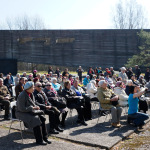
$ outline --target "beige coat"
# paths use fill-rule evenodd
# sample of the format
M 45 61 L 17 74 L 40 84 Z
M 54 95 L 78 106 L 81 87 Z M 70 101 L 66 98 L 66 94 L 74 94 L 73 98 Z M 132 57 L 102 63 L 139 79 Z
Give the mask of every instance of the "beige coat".
M 101 87 L 99 89 L 98 87 L 97 96 L 97 97 L 100 102 L 101 107 L 104 109 L 109 109 L 113 107 L 114 107 L 111 103 L 110 99 L 113 93 L 113 91 L 107 88 L 105 89 Z

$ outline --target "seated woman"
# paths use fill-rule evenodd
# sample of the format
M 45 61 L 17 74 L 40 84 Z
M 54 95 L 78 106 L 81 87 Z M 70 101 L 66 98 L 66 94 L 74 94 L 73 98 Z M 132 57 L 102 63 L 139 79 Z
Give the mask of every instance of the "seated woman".
M 30 81 L 26 83 L 24 87 L 24 91 L 22 91 L 19 95 L 17 100 L 16 113 L 16 117 L 21 120 L 25 123 L 26 127 L 31 128 L 33 128 L 33 132 L 36 140 L 36 143 L 39 145 L 46 145 L 47 143 L 49 144 L 52 142 L 48 141 L 47 130 L 45 124 L 45 120 L 44 116 L 40 115 L 34 115 L 33 112 L 40 109 L 36 104 L 35 106 L 35 99 L 33 94 L 34 88 L 34 83 L 31 81 Z
M 78 113 L 78 118 L 77 123 L 81 123 L 83 125 L 87 126 L 86 122 L 85 124 L 84 111 L 84 102 L 82 96 L 76 96 L 76 94 L 71 88 L 71 83 L 70 81 L 66 81 L 64 84 L 64 88 L 65 87 L 62 91 L 62 96 L 66 98 L 67 103 L 67 107 L 71 109 L 76 109 Z
M 58 82 L 57 84 L 57 79 L 56 78 L 52 78 L 52 87 L 58 92 L 59 90 L 60 92 L 62 88 L 60 84 Z
M 138 104 L 139 100 L 138 97 L 139 97 L 144 93 L 147 88 L 142 88 L 141 92 L 140 89 L 140 87 L 135 85 L 136 86 L 130 86 L 129 91 L 130 92 L 128 100 L 129 107 L 128 114 L 128 123 L 132 123 L 136 126 L 139 126 L 141 129 L 144 124 L 146 124 L 143 122 L 149 118 L 148 114 L 143 113 L 139 112 L 138 111 Z
M 113 101 L 117 101 L 118 98 L 116 97 L 118 96 L 112 97 L 114 93 L 113 94 L 112 90 L 107 88 L 107 82 L 105 80 L 101 80 L 100 82 L 99 80 L 99 86 L 97 94 L 98 99 L 100 102 L 101 107 L 104 109 L 109 109 L 111 110 L 112 120 L 112 126 L 115 127 L 121 127 L 120 120 L 121 115 L 122 111 L 122 108 L 117 106 L 113 106 L 112 103 Z
M 96 81 L 95 80 L 91 80 L 90 83 L 87 84 L 87 94 L 89 94 L 91 101 L 98 101 L 97 96 L 97 92 Z
M 121 81 L 117 81 L 116 86 L 118 87 L 114 88 L 114 93 L 119 96 L 119 101 L 118 102 L 120 106 L 127 106 L 128 102 L 128 95 L 126 94 L 124 89 L 123 88 L 123 82 Z

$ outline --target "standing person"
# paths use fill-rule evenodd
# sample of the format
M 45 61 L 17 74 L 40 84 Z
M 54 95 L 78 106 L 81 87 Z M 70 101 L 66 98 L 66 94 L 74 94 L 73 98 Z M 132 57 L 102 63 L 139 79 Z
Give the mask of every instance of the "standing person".
M 63 71 L 62 77 L 66 76 L 67 78 L 69 75 L 68 68 L 65 68 L 64 73 Z
M 37 70 L 34 70 L 33 73 L 33 78 L 36 78 L 37 76 Z
M 25 81 L 24 77 L 21 77 L 19 80 L 19 85 L 18 83 L 15 87 L 16 97 L 16 101 L 17 99 L 19 94 L 23 91 L 25 83 Z
M 135 65 L 135 74 L 137 77 L 138 80 L 141 73 L 141 70 L 138 65 Z
M 91 76 L 90 77 L 90 79 L 91 81 L 94 73 L 94 72 L 92 68 L 93 67 L 89 67 L 89 69 L 87 73 L 87 75 Z
M 48 74 L 50 74 L 51 71 L 53 73 L 54 72 L 52 67 L 50 66 L 48 70 Z
M 20 93 L 19 97 L 18 95 L 16 110 L 16 117 L 21 120 L 25 123 L 26 127 L 31 128 L 33 128 L 33 132 L 36 140 L 36 144 L 41 145 L 46 145 L 48 142 L 48 144 L 52 143 L 48 140 L 47 132 L 45 124 L 45 120 L 44 116 L 40 115 L 33 115 L 34 111 L 36 111 L 40 110 L 39 105 L 38 107 L 35 103 L 35 99 L 33 94 L 34 88 L 34 83 L 31 81 L 30 81 L 26 83 L 24 87 L 24 91 Z
M 138 111 L 138 104 L 139 100 L 138 97 L 139 97 L 144 93 L 147 88 L 143 88 L 141 91 L 139 86 L 130 86 L 129 92 L 130 92 L 128 100 L 129 107 L 128 112 L 128 123 L 134 123 L 134 125 L 139 127 L 142 128 L 142 127 L 145 123 L 143 122 L 149 118 L 148 114 L 143 113 L 139 112 Z
M 3 79 L 0 78 L 0 103 L 4 105 L 5 107 L 4 106 L 5 110 L 4 120 L 5 118 L 5 120 L 9 120 L 10 119 L 9 116 L 9 112 L 10 114 L 9 110 L 10 104 L 11 96 L 8 90 L 8 88 L 4 85 L 3 84 Z
M 82 82 L 82 74 L 84 71 L 80 65 L 79 67 L 76 72 L 77 72 L 77 73 L 79 77 L 80 82 Z
M 55 73 L 56 74 L 57 74 L 58 79 L 59 77 L 61 72 L 57 66 Z
M 145 74 L 144 79 L 145 77 L 146 82 L 149 82 L 150 78 L 150 69 L 148 68 L 147 67 Z
M 128 77 L 128 79 L 131 79 L 131 77 L 133 74 L 132 68 L 130 68 L 132 67 L 128 68 L 126 73 Z
M 100 66 L 98 69 L 98 75 L 101 76 L 102 72 L 102 68 Z

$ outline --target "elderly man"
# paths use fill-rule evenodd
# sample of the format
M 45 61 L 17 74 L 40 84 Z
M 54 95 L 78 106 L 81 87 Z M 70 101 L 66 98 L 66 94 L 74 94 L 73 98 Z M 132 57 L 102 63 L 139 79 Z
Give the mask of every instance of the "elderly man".
M 123 68 L 122 66 L 121 71 L 118 76 L 119 77 L 123 78 L 122 79 L 122 81 L 125 85 L 128 79 L 126 72 L 126 68 L 124 66 Z
M 6 86 L 4 85 L 3 84 L 3 79 L 0 78 L 0 103 L 4 105 L 5 107 L 5 113 L 4 118 L 5 120 L 9 120 L 10 119 L 9 116 L 9 109 L 11 97 L 9 92 Z
M 112 98 L 113 94 L 112 90 L 108 89 L 107 86 L 107 82 L 105 80 L 101 80 L 100 82 L 99 80 L 99 86 L 97 95 L 98 99 L 100 102 L 101 107 L 104 109 L 109 109 L 111 110 L 112 120 L 112 126 L 115 127 L 121 127 L 120 120 L 121 115 L 122 111 L 122 108 L 115 106 L 112 105 L 112 101 L 117 101 L 118 99 L 118 97 L 117 96 L 113 97 Z
M 35 97 L 36 104 L 40 107 L 40 109 L 44 111 L 45 114 L 49 115 L 50 129 L 50 133 L 53 134 L 59 134 L 57 133 L 62 132 L 64 131 L 60 128 L 59 127 L 60 122 L 59 118 L 60 112 L 56 107 L 51 106 L 51 104 L 50 104 L 46 95 L 42 90 L 42 84 L 40 82 L 36 82 L 35 87 L 34 93 L 33 93 Z M 57 132 L 58 130 L 60 132 Z M 56 129 L 57 131 L 55 131 Z

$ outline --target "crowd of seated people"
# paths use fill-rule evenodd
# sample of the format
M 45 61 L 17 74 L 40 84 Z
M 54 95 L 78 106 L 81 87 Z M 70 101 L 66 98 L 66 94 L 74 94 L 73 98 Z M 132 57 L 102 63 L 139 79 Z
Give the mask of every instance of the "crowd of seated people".
M 47 74 L 41 74 L 36 70 L 28 75 L 24 71 L 22 75 L 18 73 L 15 78 L 9 73 L 5 78 L 1 72 L 0 75 L 0 103 L 4 106 L 5 112 L 4 119 L 9 119 L 9 112 L 10 102 L 14 100 L 12 87 L 15 86 L 15 99 L 17 102 L 16 116 L 23 121 L 27 127 L 32 127 L 33 129 L 37 144 L 45 145 L 44 141 L 50 143 L 47 139 L 47 129 L 45 129 L 45 118 L 42 116 L 33 116 L 31 115 L 34 110 L 42 110 L 45 114 L 49 116 L 49 124 L 50 128 L 49 133 L 52 134 L 58 134 L 64 130 L 61 128 L 66 126 L 65 120 L 69 109 L 76 109 L 78 116 L 76 123 L 82 125 L 87 126 L 87 121 L 92 119 L 91 101 L 95 101 L 100 103 L 100 107 L 110 111 L 112 117 L 111 121 L 111 125 L 118 128 L 121 127 L 120 120 L 122 113 L 122 107 L 126 107 L 129 106 L 128 117 L 128 123 L 131 123 L 137 126 L 141 126 L 144 124 L 144 120 L 148 119 L 148 117 L 145 110 L 143 108 L 143 112 L 138 112 L 139 110 L 138 104 L 141 98 L 144 94 L 146 90 L 150 92 L 150 75 L 148 67 L 146 70 L 145 76 L 141 74 L 140 68 L 136 64 L 135 69 L 135 74 L 132 70 L 132 68 L 127 69 L 124 67 L 121 68 L 119 74 L 114 71 L 113 67 L 107 68 L 103 71 L 101 67 L 93 69 L 90 66 L 85 78 L 82 77 L 84 71 L 80 65 L 77 71 L 77 76 L 70 75 L 67 67 L 62 74 L 58 67 L 55 72 L 52 67 L 50 67 Z M 147 97 L 150 96 L 146 91 Z M 36 121 L 34 122 L 30 124 L 30 121 Z M 29 117 L 26 122 L 25 118 Z M 103 115 L 107 115 L 107 113 L 103 113 Z M 62 117 L 58 116 L 62 115 Z

